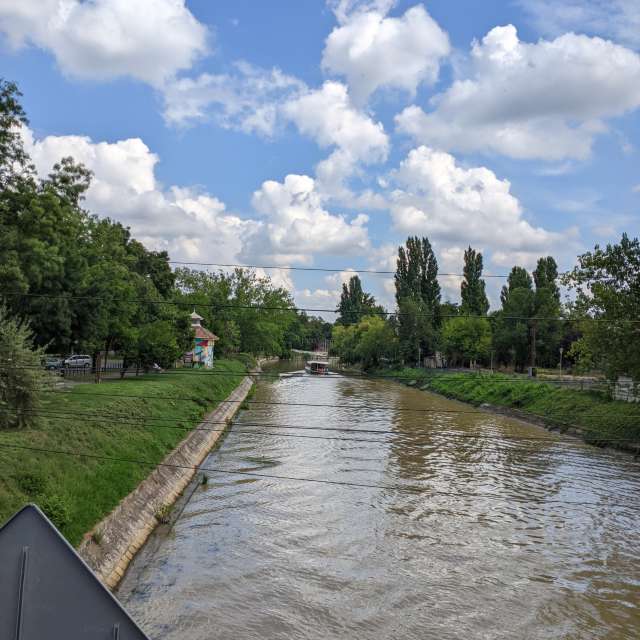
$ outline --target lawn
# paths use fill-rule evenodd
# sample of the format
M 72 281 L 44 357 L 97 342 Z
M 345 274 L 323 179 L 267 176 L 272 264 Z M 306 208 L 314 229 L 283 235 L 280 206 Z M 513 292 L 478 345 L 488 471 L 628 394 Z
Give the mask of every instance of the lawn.
M 450 373 L 439 373 L 432 370 L 406 368 L 382 373 L 388 376 L 394 376 L 405 383 L 475 405 L 488 404 L 501 407 L 513 408 L 543 419 L 561 429 L 577 426 L 583 429 L 584 439 L 588 442 L 601 445 L 621 443 L 640 444 L 640 403 L 630 403 L 612 400 L 602 393 L 564 388 L 548 383 L 529 381 L 524 378 L 515 381 L 502 374 Z
M 82 452 L 96 456 L 142 460 L 157 464 L 181 441 L 194 426 L 241 382 L 246 366 L 238 361 L 218 360 L 213 370 L 184 370 L 121 380 L 108 380 L 99 385 L 78 383 L 69 391 L 58 391 L 46 394 L 35 426 L 29 429 L 0 431 L 0 444 L 70 452 Z M 0 524 L 25 503 L 34 502 L 42 506 L 72 545 L 78 545 L 83 535 L 108 513 L 149 474 L 153 467 L 127 462 L 0 447 Z M 222 429 L 225 425 L 211 425 L 215 429 Z

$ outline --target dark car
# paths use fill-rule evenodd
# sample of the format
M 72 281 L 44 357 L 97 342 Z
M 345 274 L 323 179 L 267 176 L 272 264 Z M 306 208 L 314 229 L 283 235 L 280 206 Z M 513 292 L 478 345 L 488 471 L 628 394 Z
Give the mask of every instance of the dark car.
M 58 371 L 63 368 L 63 363 L 62 359 L 55 356 L 46 356 L 43 360 L 43 365 L 46 370 L 51 371 Z

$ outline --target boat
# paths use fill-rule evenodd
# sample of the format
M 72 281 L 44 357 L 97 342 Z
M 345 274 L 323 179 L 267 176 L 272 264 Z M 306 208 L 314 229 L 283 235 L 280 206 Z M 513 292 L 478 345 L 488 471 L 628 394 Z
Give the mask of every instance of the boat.
M 314 375 L 325 375 L 329 373 L 329 363 L 325 361 L 315 360 L 311 360 L 306 363 L 305 370 L 307 372 Z

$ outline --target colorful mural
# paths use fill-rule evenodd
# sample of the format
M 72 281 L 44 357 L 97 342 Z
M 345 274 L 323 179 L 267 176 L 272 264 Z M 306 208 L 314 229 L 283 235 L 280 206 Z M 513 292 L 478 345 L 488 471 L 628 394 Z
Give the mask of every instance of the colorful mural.
M 191 362 L 193 367 L 213 368 L 214 356 L 215 343 L 219 338 L 206 328 L 202 326 L 201 322 L 203 318 L 196 313 L 195 308 L 191 316 L 191 324 L 195 334 L 195 342 L 193 351 L 185 355 L 184 362 Z

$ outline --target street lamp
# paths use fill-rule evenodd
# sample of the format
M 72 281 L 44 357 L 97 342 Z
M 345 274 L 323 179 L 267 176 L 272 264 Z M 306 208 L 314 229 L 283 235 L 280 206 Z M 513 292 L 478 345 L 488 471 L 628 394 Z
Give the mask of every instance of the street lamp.
M 562 380 L 563 374 L 563 349 L 562 345 L 559 350 L 560 354 L 560 376 Z

